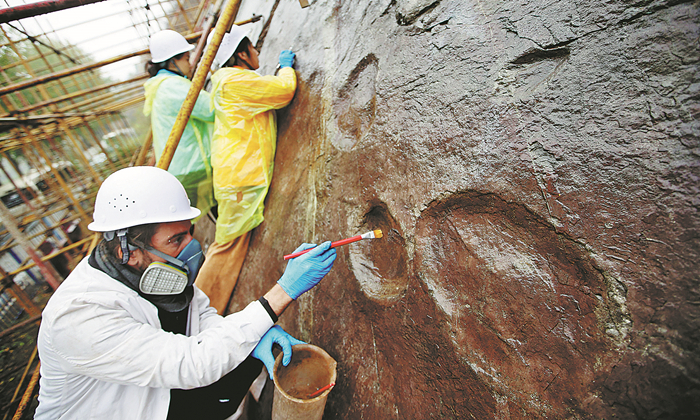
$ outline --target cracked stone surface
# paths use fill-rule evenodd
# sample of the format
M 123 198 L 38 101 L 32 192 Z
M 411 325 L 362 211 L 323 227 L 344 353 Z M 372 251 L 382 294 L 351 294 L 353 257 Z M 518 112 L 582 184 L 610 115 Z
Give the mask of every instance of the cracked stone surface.
M 278 112 L 279 139 L 273 180 L 266 204 L 265 222 L 256 229 L 230 309 L 237 310 L 262 294 L 280 277 L 286 264 L 281 258 L 302 243 L 339 239 L 382 228 L 385 238 L 340 247 L 334 268 L 317 288 L 300 298 L 282 317 L 279 323 L 296 337 L 324 348 L 338 363 L 338 383 L 329 396 L 324 418 L 345 419 L 601 419 L 687 419 L 700 413 L 700 294 L 699 280 L 700 130 L 699 11 L 697 1 L 600 1 L 359 0 L 350 2 L 316 0 L 304 9 L 295 1 L 276 1 L 262 41 L 261 74 L 272 74 L 279 51 L 294 46 L 299 86 L 291 106 Z

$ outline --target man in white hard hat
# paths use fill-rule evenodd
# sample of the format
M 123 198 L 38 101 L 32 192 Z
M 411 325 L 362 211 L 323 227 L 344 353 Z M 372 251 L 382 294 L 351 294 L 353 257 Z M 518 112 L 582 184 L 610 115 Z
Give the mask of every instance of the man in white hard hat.
M 151 117 L 151 126 L 153 137 L 153 143 L 156 159 L 160 159 L 181 107 L 191 86 L 190 51 L 195 48 L 180 34 L 171 30 L 163 30 L 152 35 L 149 44 L 151 59 L 146 66 L 150 77 L 144 85 L 145 95 L 144 114 Z M 205 91 L 201 91 L 193 108 L 169 167 L 168 171 L 176 176 L 185 188 L 193 206 L 206 213 L 214 206 L 212 170 L 210 161 L 211 153 L 211 140 L 214 124 L 214 113 L 209 94 Z
M 270 373 L 274 362 L 272 347 L 277 342 L 284 351 L 283 363 L 291 360 L 291 346 L 300 342 L 274 324 L 287 305 L 314 286 L 329 272 L 336 255 L 328 242 L 316 247 L 304 256 L 290 261 L 278 283 L 262 297 L 239 312 L 221 318 L 209 304 L 209 300 L 193 283 L 202 259 L 200 244 L 190 235 L 191 219 L 200 214 L 198 209 L 191 207 L 183 187 L 172 174 L 156 167 L 134 167 L 117 171 L 105 180 L 97 195 L 91 230 L 103 233 L 104 238 L 89 257 L 82 261 L 54 293 L 44 310 L 37 343 L 41 365 L 39 401 L 35 419 L 225 419 L 233 414 L 264 364 Z M 305 243 L 299 249 L 315 247 Z
M 292 67 L 296 55 L 291 51 L 282 51 L 279 57 L 280 70 L 277 76 L 260 76 L 255 72 L 259 67 L 258 53 L 243 28 L 234 25 L 229 33 L 225 34 L 214 60 L 213 67 L 222 67 L 212 75 L 212 98 L 216 114 L 214 134 L 212 138 L 212 165 L 214 173 L 214 191 L 218 206 L 215 241 L 207 250 L 207 261 L 196 284 L 210 297 L 213 306 L 223 315 L 235 285 L 247 251 L 251 231 L 263 221 L 264 201 L 272 180 L 277 137 L 275 110 L 287 106 L 293 98 L 296 90 L 296 74 Z

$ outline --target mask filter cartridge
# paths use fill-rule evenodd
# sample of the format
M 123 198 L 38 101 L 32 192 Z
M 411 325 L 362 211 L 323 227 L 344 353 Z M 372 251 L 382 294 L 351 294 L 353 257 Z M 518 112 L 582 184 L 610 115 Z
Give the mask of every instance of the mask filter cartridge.
M 155 295 L 175 295 L 183 292 L 189 281 L 187 272 L 165 263 L 158 262 L 154 262 L 150 264 L 142 275 L 139 286 L 140 289 L 143 293 Z

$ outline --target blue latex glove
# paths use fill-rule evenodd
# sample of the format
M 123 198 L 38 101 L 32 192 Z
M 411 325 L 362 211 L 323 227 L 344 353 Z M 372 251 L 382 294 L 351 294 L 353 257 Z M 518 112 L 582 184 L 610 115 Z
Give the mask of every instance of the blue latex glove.
M 294 300 L 318 284 L 323 277 L 329 272 L 336 258 L 336 249 L 330 248 L 331 242 L 327 241 L 318 246 L 311 244 L 303 244 L 293 252 L 295 252 L 316 247 L 307 253 L 290 260 L 283 275 L 277 282 L 287 294 Z
M 280 68 L 291 67 L 293 66 L 295 58 L 295 53 L 289 50 L 285 50 L 280 53 L 279 58 L 279 62 Z
M 298 340 L 290 335 L 279 326 L 275 325 L 267 331 L 253 351 L 252 356 L 263 362 L 268 372 L 270 379 L 273 380 L 273 371 L 275 360 L 272 350 L 275 343 L 279 344 L 282 348 L 283 353 L 282 364 L 286 367 L 291 360 L 292 354 L 292 345 L 305 344 L 305 342 Z

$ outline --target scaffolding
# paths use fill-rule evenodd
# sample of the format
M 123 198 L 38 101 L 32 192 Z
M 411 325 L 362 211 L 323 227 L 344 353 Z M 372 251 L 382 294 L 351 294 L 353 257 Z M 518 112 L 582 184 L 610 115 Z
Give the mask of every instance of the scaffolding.
M 50 294 L 98 241 L 88 230 L 97 190 L 107 175 L 121 168 L 144 163 L 150 152 L 150 122 L 142 115 L 149 35 L 164 29 L 176 30 L 198 46 L 192 56 L 194 64 L 202 55 L 206 35 L 216 24 L 222 1 L 208 0 L 62 0 L 33 3 L 29 0 L 4 0 L 0 14 L 0 222 L 0 335 L 4 346 L 23 334 L 33 336 L 41 317 L 41 308 Z M 33 341 L 20 369 L 4 365 L 0 375 L 0 383 L 11 384 L 14 389 L 0 401 L 2 418 L 31 418 L 31 410 L 25 410 L 35 396 L 39 369 Z

